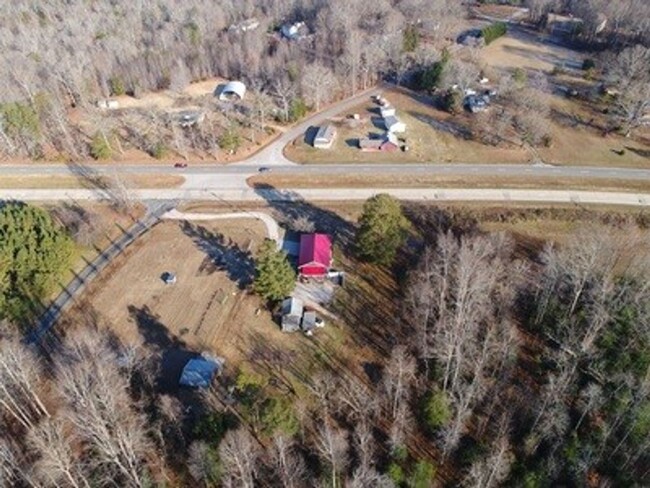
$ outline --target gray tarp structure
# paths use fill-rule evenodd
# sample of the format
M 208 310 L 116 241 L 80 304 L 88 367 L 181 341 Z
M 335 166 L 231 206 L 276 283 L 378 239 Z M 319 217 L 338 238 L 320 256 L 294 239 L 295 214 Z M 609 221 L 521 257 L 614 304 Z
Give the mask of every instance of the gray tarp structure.
M 198 357 L 189 360 L 183 370 L 179 382 L 180 385 L 198 388 L 205 388 L 209 387 L 215 374 L 222 367 L 222 362 L 216 358 L 204 357 Z

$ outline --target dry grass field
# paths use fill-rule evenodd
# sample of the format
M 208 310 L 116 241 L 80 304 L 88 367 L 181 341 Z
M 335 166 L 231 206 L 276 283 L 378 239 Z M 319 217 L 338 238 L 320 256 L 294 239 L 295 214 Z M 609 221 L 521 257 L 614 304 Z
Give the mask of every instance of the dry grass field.
M 613 132 L 603 136 L 609 122 L 603 114 L 604 105 L 579 99 L 570 99 L 556 92 L 550 96 L 552 145 L 547 148 L 539 148 L 538 153 L 547 162 L 560 165 L 603 165 L 621 167 L 650 167 L 650 129 L 638 129 L 634 137 L 627 138 Z M 481 63 L 499 71 L 511 71 L 518 67 L 530 71 L 541 71 L 549 75 L 551 85 L 569 86 L 585 93 L 595 89 L 596 82 L 590 82 L 582 79 L 581 64 L 588 55 L 548 41 L 546 37 L 518 29 L 495 41 L 480 51 Z
M 253 220 L 223 221 L 214 224 L 206 223 L 165 222 L 155 227 L 108 267 L 101 277 L 91 285 L 82 298 L 81 307 L 92 309 L 102 322 L 127 344 L 145 344 L 152 341 L 157 348 L 178 342 L 195 351 L 207 350 L 232 361 L 247 351 L 239 349 L 246 345 L 256 333 L 261 332 L 270 340 L 281 339 L 281 334 L 258 298 L 244 290 L 252 280 L 254 269 L 253 254 L 265 237 L 265 229 L 260 222 Z M 177 277 L 177 284 L 165 285 L 160 276 L 165 272 L 174 272 Z
M 554 67 L 573 67 L 580 68 L 584 56 L 572 50 L 558 45 L 544 42 L 544 37 L 518 30 L 515 32 L 511 32 L 505 36 L 498 39 L 480 50 L 480 57 L 482 62 L 493 68 L 510 70 L 518 68 L 548 72 L 552 71 Z
M 372 100 L 332 120 L 338 128 L 338 135 L 332 148 L 327 150 L 313 148 L 308 142 L 307 136 L 301 136 L 285 148 L 285 155 L 291 160 L 302 163 L 367 163 L 371 162 L 384 163 L 448 162 L 493 164 L 502 163 L 525 163 L 533 160 L 535 155 L 519 146 L 496 147 L 470 140 L 470 127 L 472 115 L 465 113 L 454 116 L 433 107 L 430 100 L 404 90 L 390 89 L 383 94 L 397 109 L 397 116 L 406 123 L 407 131 L 403 135 L 409 147 L 409 152 L 363 152 L 358 149 L 357 142 L 359 137 L 384 133 L 379 117 Z M 641 132 L 638 138 L 628 138 L 612 133 L 602 137 L 602 129 L 605 125 L 604 115 L 584 102 L 553 95 L 550 99 L 552 111 L 551 129 L 552 143 L 550 147 L 537 149 L 544 162 L 560 165 L 610 166 L 621 167 L 650 167 L 650 133 Z M 355 122 L 345 118 L 349 113 L 360 113 L 361 120 Z
M 307 175 L 273 174 L 256 175 L 248 179 L 248 184 L 252 187 L 259 185 L 269 185 L 275 188 L 284 189 L 316 188 L 502 188 L 594 190 L 609 191 L 632 190 L 646 192 L 650 192 L 650 180 L 626 180 L 595 178 L 582 178 L 578 179 L 550 177 L 517 177 L 493 175 L 489 176 L 459 176 L 404 174 L 383 174 L 351 173 L 349 174 L 311 174 Z

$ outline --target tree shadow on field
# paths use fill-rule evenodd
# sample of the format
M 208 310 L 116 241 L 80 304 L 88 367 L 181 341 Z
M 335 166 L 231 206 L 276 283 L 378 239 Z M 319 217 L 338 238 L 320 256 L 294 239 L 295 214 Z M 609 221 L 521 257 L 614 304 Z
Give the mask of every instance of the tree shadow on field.
M 273 210 L 274 217 L 283 227 L 291 229 L 293 222 L 299 219 L 305 219 L 312 223 L 316 232 L 329 234 L 337 245 L 345 254 L 354 252 L 353 244 L 354 240 L 354 225 L 331 210 L 321 208 L 307 201 L 298 193 L 293 191 L 278 189 L 271 185 L 263 183 L 258 183 L 254 185 L 254 192 L 262 197 Z
M 636 154 L 641 157 L 645 158 L 650 159 L 650 150 L 648 149 L 643 149 L 625 145 L 625 149 L 626 149 Z
M 253 281 L 255 270 L 255 265 L 253 257 L 250 251 L 242 249 L 238 244 L 234 243 L 221 234 L 214 233 L 202 226 L 195 225 L 185 220 L 181 225 L 182 231 L 191 238 L 197 247 L 206 254 L 206 259 L 199 269 L 200 272 L 206 271 L 210 273 L 216 271 L 225 271 L 231 280 L 237 283 L 238 287 L 243 290 L 249 286 Z
M 183 369 L 187 362 L 200 354 L 189 349 L 183 341 L 176 338 L 151 310 L 147 306 L 139 307 L 129 305 L 128 310 L 144 340 L 145 345 L 149 347 L 160 356 L 159 373 L 157 380 L 157 386 L 160 391 L 167 392 L 175 392 L 179 387 L 178 383 Z
M 296 395 L 290 374 L 302 381 L 309 379 L 299 367 L 298 354 L 294 351 L 278 347 L 271 342 L 263 335 L 257 332 L 252 332 L 250 344 L 240 346 L 240 351 L 246 358 L 250 365 L 269 378 L 269 382 L 275 387 L 287 394 Z

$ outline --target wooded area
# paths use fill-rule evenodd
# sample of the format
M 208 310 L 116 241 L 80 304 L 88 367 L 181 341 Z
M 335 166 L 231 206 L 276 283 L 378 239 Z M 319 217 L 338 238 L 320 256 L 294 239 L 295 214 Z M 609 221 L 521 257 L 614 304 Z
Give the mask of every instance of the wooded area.
M 186 157 L 189 150 L 202 151 L 213 158 L 218 151 L 233 153 L 240 145 L 243 132 L 256 145 L 269 119 L 285 122 L 304 116 L 308 106 L 317 110 L 326 102 L 354 93 L 384 78 L 399 83 L 408 82 L 445 56 L 443 49 L 454 45 L 469 11 L 461 2 L 412 0 L 368 2 L 315 2 L 311 0 L 265 0 L 211 4 L 195 0 L 176 4 L 139 2 L 127 6 L 112 2 L 49 2 L 40 5 L 2 1 L 3 17 L 0 21 L 0 43 L 7 68 L 0 76 L 0 115 L 0 151 L 7 157 L 62 159 L 109 158 L 132 147 L 160 159 L 171 151 Z M 648 4 L 642 0 L 590 1 L 528 0 L 531 20 L 545 30 L 549 12 L 571 13 L 583 20 L 570 36 L 587 50 L 620 49 L 639 43 L 648 45 Z M 243 80 L 249 86 L 250 99 L 243 111 L 225 110 L 222 117 L 207 117 L 204 125 L 185 130 L 177 127 L 173 114 L 152 107 L 124 111 L 99 108 L 109 97 L 127 94 L 138 98 L 145 93 L 167 89 L 180 93 L 190 82 L 215 78 Z M 296 21 L 305 22 L 307 33 L 294 41 L 282 37 L 279 27 Z M 220 113 L 221 108 L 208 99 L 197 102 L 203 111 Z M 452 84 L 459 85 L 468 71 L 461 69 Z M 242 22 L 253 19 L 257 27 L 243 30 Z M 624 91 L 638 100 L 638 92 Z

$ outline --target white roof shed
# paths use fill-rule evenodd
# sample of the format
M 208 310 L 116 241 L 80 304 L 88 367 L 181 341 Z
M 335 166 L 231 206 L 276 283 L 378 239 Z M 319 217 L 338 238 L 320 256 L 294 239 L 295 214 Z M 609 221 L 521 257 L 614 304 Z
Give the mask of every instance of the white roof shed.
M 246 86 L 240 81 L 230 81 L 224 86 L 219 95 L 219 99 L 223 101 L 228 101 L 234 98 L 243 99 L 246 92 Z

